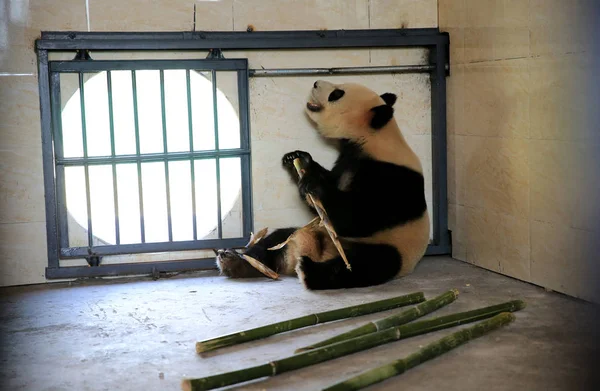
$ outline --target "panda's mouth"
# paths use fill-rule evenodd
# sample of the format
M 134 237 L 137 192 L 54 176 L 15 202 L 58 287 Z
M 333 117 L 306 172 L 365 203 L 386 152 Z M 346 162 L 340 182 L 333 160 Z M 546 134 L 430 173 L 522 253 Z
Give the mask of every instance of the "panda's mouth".
M 323 106 L 319 104 L 315 103 L 309 101 L 308 103 L 307 101 L 307 109 L 313 112 L 318 112 L 322 110 Z

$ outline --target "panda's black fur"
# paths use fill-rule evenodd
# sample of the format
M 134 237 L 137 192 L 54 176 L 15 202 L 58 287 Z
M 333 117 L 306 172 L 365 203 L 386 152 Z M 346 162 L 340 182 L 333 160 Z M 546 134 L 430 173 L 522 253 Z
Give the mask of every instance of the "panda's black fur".
M 284 162 L 302 156 L 309 161 L 305 176 L 300 180 L 299 187 L 301 197 L 305 198 L 308 193 L 315 195 L 322 203 L 338 234 L 344 237 L 363 237 L 370 236 L 379 231 L 390 228 L 422 216 L 427 208 L 425 199 L 423 175 L 409 168 L 375 160 L 361 153 L 360 146 L 348 140 L 341 140 L 340 154 L 331 171 L 325 169 L 311 158 L 306 152 L 298 151 L 285 155 Z M 344 191 L 339 190 L 336 185 L 345 172 L 352 172 L 352 183 L 350 188 Z M 396 188 L 394 182 L 402 185 Z M 373 189 L 382 190 L 377 192 Z
M 298 182 L 300 195 L 304 200 L 310 194 L 321 201 L 339 237 L 352 269 L 348 270 L 341 256 L 333 249 L 331 240 L 324 229 L 304 229 L 295 234 L 298 239 L 275 251 L 266 249 L 284 241 L 295 232 L 295 228 L 278 229 L 251 245 L 245 253 L 259 260 L 278 272 L 290 272 L 291 266 L 306 287 L 313 290 L 361 287 L 381 284 L 402 274 L 409 274 L 424 253 L 429 237 L 429 228 L 424 179 L 420 163 L 401 137 L 396 136 L 397 125 L 393 117 L 396 95 L 389 93 L 378 96 L 364 87 L 356 85 L 337 86 L 320 81 L 313 87 L 332 90 L 321 92 L 321 97 L 314 93 L 306 107 L 324 136 L 339 139 L 340 153 L 332 169 L 328 170 L 312 159 L 309 153 L 295 150 L 283 156 L 282 163 L 297 180 L 298 178 L 292 162 L 299 157 L 306 172 Z M 217 260 L 223 274 L 233 277 L 253 277 L 261 274 L 233 253 L 223 254 Z M 352 122 L 337 124 L 335 115 L 347 116 L 344 104 L 351 108 L 355 105 L 358 112 Z M 398 144 L 397 153 L 407 156 L 395 156 L 394 143 Z M 233 267 L 245 269 L 232 272 Z M 356 99 L 340 104 L 345 99 Z M 365 107 L 363 115 L 359 106 Z
M 284 160 L 289 168 L 291 161 L 298 157 L 303 158 L 306 172 L 298 185 L 302 199 L 310 193 L 321 201 L 337 234 L 345 238 L 358 238 L 371 236 L 377 232 L 394 227 L 420 217 L 427 209 L 424 191 L 424 180 L 423 175 L 405 167 L 374 160 L 362 154 L 360 146 L 348 140 L 342 140 L 340 154 L 331 171 L 326 170 L 305 152 L 297 151 L 285 155 Z M 343 288 L 381 284 L 394 276 L 400 271 L 402 261 L 401 256 L 392 246 L 381 244 L 369 244 L 346 242 L 344 248 L 352 267 L 352 271 L 347 270 L 341 256 L 321 263 L 312 262 L 309 258 L 303 257 L 301 269 L 306 277 L 305 284 L 310 289 Z M 336 185 L 344 172 L 352 172 L 352 183 L 347 191 L 340 191 Z M 394 182 L 400 183 L 402 187 L 394 188 Z M 373 189 L 382 189 L 375 193 Z M 375 261 L 377 266 L 373 267 Z

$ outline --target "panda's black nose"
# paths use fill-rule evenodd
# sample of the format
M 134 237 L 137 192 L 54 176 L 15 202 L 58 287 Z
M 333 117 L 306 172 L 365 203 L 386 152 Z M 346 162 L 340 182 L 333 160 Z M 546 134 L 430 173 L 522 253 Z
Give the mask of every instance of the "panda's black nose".
M 319 82 L 315 81 L 313 86 L 314 86 L 315 89 L 318 88 L 318 83 Z

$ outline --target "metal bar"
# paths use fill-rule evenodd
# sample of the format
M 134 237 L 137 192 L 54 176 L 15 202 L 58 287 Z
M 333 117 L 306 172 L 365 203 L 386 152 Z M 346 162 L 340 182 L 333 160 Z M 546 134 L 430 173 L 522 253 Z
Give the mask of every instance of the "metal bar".
M 104 40 L 108 39 L 131 40 L 173 40 L 177 39 L 184 40 L 209 40 L 217 38 L 224 39 L 284 39 L 292 37 L 301 38 L 313 38 L 318 37 L 324 39 L 343 37 L 351 38 L 359 36 L 396 37 L 404 37 L 418 35 L 434 35 L 439 34 L 439 28 L 412 28 L 390 29 L 365 29 L 337 30 L 284 30 L 248 32 L 242 31 L 174 31 L 156 32 L 144 31 L 122 32 L 59 31 L 41 31 L 41 40 L 76 40 L 89 39 Z
M 218 156 L 216 159 L 216 174 L 217 196 L 217 214 L 218 222 L 217 220 L 218 226 L 217 224 L 218 230 L 218 238 L 222 239 L 222 215 L 221 204 L 220 171 L 220 159 Z
M 215 146 L 215 150 L 219 152 L 218 126 L 218 116 L 217 93 L 217 78 L 215 70 L 211 70 L 212 91 L 213 105 L 213 116 L 214 126 Z
M 253 230 L 253 216 L 252 193 L 251 168 L 251 157 L 249 154 L 241 157 L 242 202 L 243 232 L 244 236 L 248 236 Z M 238 83 L 239 111 L 241 147 L 251 151 L 250 139 L 249 98 L 249 87 L 248 83 L 249 71 L 237 71 Z
M 249 117 L 249 88 L 248 83 L 249 69 L 236 72 L 237 82 L 238 105 L 240 132 L 240 147 L 245 150 L 250 150 L 250 139 L 249 126 L 250 122 Z
M 450 243 L 448 227 L 447 183 L 446 112 L 446 71 L 445 66 L 447 58 L 448 44 L 441 43 L 430 51 L 430 62 L 436 63 L 438 66 L 435 72 L 431 74 L 431 101 L 432 139 L 432 174 L 433 206 L 434 244 L 442 248 L 446 248 L 450 250 Z
M 164 70 L 160 70 L 160 80 L 161 102 L 162 127 L 163 129 L 163 151 L 165 155 L 168 155 L 168 144 L 166 122 L 165 94 L 164 87 Z M 169 241 L 173 241 L 172 230 L 171 201 L 170 198 L 170 191 L 169 170 L 168 161 L 165 157 L 164 163 L 165 171 L 165 185 L 167 208 L 167 213 L 168 233 Z
M 323 68 L 307 68 L 267 69 L 251 69 L 249 77 L 283 76 L 325 75 L 356 74 L 399 73 L 429 73 L 436 69 L 436 65 L 403 65 L 399 66 L 377 66 L 355 67 Z
M 158 273 L 180 272 L 200 270 L 211 270 L 216 269 L 215 258 L 206 258 L 204 259 L 173 261 L 136 263 L 114 264 L 107 264 L 96 267 L 81 266 L 67 267 L 50 267 L 46 269 L 46 279 L 66 279 L 92 277 L 106 277 L 128 275 L 154 275 Z
M 37 50 L 38 64 L 38 84 L 40 107 L 41 133 L 43 172 L 45 195 L 45 209 L 46 225 L 47 247 L 48 267 L 53 268 L 59 268 L 59 253 L 58 230 L 56 199 L 55 185 L 54 166 L 51 105 L 50 86 L 50 82 L 48 70 L 48 53 L 44 50 Z
M 66 202 L 66 191 L 65 166 L 56 166 L 56 197 L 58 217 L 58 225 L 59 235 L 58 237 L 61 249 L 69 246 L 68 214 Z
M 190 153 L 194 153 L 193 130 L 193 121 L 192 110 L 191 93 L 190 70 L 186 68 L 186 80 L 187 102 L 188 121 L 189 131 L 189 147 Z M 193 230 L 193 239 L 197 241 L 197 211 L 196 200 L 195 177 L 195 163 L 194 158 L 190 159 L 191 188 L 192 208 Z
M 61 102 L 60 77 L 60 73 L 50 73 L 50 95 L 51 97 L 50 106 L 52 118 L 52 128 L 54 140 L 54 153 L 57 158 L 63 158 L 64 154 L 64 148 L 62 134 Z
M 161 242 L 138 244 L 106 245 L 93 248 L 93 254 L 100 256 L 141 253 L 179 251 L 196 250 L 222 248 L 243 248 L 249 240 L 249 237 L 218 239 L 210 239 L 195 241 Z M 72 247 L 65 249 L 61 249 L 61 256 L 65 258 L 81 258 L 89 255 L 87 247 Z
M 50 72 L 57 72 L 66 73 L 89 72 L 128 70 L 151 70 L 182 69 L 217 70 L 230 71 L 241 70 L 244 66 L 244 59 L 234 59 L 225 61 L 208 59 L 196 59 L 194 60 L 105 60 L 83 61 L 74 60 L 62 61 L 50 61 Z
M 160 33 L 143 34 L 139 33 L 117 35 L 104 33 L 69 32 L 69 36 L 65 37 L 63 32 L 52 35 L 47 33 L 35 43 L 38 49 L 55 50 L 73 50 L 77 49 L 98 50 L 150 50 L 154 49 L 187 50 L 206 50 L 216 48 L 234 50 L 263 49 L 298 49 L 399 47 L 433 46 L 437 43 L 438 28 L 424 29 L 355 30 L 335 30 L 325 31 L 317 30 L 285 32 L 278 31 L 264 32 L 212 32 Z
M 351 38 L 345 37 L 335 41 L 322 39 L 314 40 L 299 38 L 291 38 L 284 40 L 240 40 L 236 38 L 215 39 L 210 41 L 202 40 L 191 41 L 181 40 L 163 40 L 159 41 L 143 40 L 90 40 L 68 41 L 38 41 L 37 48 L 44 50 L 65 50 L 69 51 L 78 50 L 208 50 L 214 48 L 219 48 L 223 50 L 238 50 L 299 49 L 313 50 L 317 49 L 358 48 L 420 47 L 434 46 L 430 36 L 408 36 L 405 42 L 401 45 L 394 41 L 398 38 L 391 37 L 381 40 L 376 38 L 366 37 Z
M 83 77 L 83 73 L 79 73 L 78 77 L 79 77 L 80 102 L 81 112 L 82 132 L 83 150 L 84 159 L 87 159 L 88 155 L 87 150 L 87 136 L 86 127 L 85 104 L 85 98 Z M 89 167 L 87 164 L 84 165 L 85 179 L 87 209 L 88 226 L 87 228 L 88 240 L 88 244 L 91 248 L 93 245 L 92 217 L 91 212 L 91 199 L 89 175 Z
M 214 128 L 215 142 L 215 150 L 219 151 L 218 126 L 218 115 L 217 92 L 217 82 L 216 71 L 212 69 L 211 73 L 212 85 L 213 109 Z M 218 238 L 222 238 L 221 203 L 221 199 L 220 192 L 221 194 L 220 183 L 220 160 L 218 155 L 215 160 L 216 162 L 216 171 L 217 193 L 217 202 L 218 234 Z
M 111 150 L 111 156 L 114 157 L 115 155 L 115 148 L 114 125 L 113 110 L 112 87 L 111 71 L 107 71 L 107 91 L 108 97 L 109 119 L 110 130 Z M 112 163 L 113 189 L 114 200 L 115 220 L 115 234 L 116 244 L 119 245 L 120 243 L 120 228 L 119 219 L 118 196 L 117 175 L 116 168 L 116 164 Z
M 51 106 L 52 124 L 54 144 L 54 154 L 61 159 L 64 155 L 64 151 L 62 131 L 61 104 L 60 79 L 60 74 L 56 73 L 50 73 Z M 61 248 L 69 246 L 68 233 L 68 215 L 66 203 L 65 168 L 57 165 L 55 174 L 56 176 L 56 196 L 58 219 L 58 228 L 59 234 L 58 238 Z
M 250 154 L 250 149 L 229 149 L 231 150 L 208 151 L 178 152 L 171 152 L 167 154 L 163 153 L 150 153 L 141 155 L 130 155 L 104 156 L 95 156 L 86 158 L 64 158 L 55 160 L 57 165 L 72 166 L 77 166 L 87 164 L 91 165 L 106 164 L 131 163 L 158 162 L 166 160 L 173 161 L 196 159 L 213 159 L 219 157 L 223 158 L 228 157 L 236 157 Z M 136 134 L 136 143 L 139 138 Z
M 67 199 L 66 187 L 65 170 L 65 166 L 56 166 L 56 205 L 58 213 L 58 228 L 59 236 L 58 236 L 60 247 L 69 247 L 69 223 L 66 198 Z
M 145 226 L 144 211 L 143 194 L 142 179 L 141 164 L 142 160 L 140 158 L 141 153 L 140 150 L 140 145 L 139 122 L 137 100 L 137 89 L 136 74 L 134 70 L 131 71 L 132 77 L 132 93 L 133 99 L 134 119 L 135 131 L 136 149 L 135 162 L 137 162 L 138 180 L 139 205 L 140 211 L 140 226 L 141 242 L 145 244 Z

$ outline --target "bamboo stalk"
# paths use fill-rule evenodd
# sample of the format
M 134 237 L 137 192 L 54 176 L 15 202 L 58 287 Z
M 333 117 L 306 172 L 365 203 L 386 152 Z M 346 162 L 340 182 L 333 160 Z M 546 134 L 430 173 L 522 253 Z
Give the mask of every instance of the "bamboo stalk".
M 455 301 L 459 293 L 457 290 L 453 289 L 442 294 L 434 298 L 419 304 L 412 308 L 385 318 L 367 323 L 362 326 L 353 329 L 349 331 L 306 347 L 297 349 L 294 353 L 298 353 L 329 345 L 334 343 L 383 330 L 389 328 L 405 324 L 445 306 Z
M 316 199 L 309 193 L 308 196 L 318 214 L 321 219 L 321 221 L 325 227 L 336 248 L 340 254 L 348 270 L 351 271 L 351 266 L 342 247 L 337 234 L 331 223 L 325 210 L 320 200 Z M 304 175 L 304 170 L 301 165 L 301 158 L 296 158 L 293 162 L 294 166 L 296 169 L 300 178 Z
M 396 360 L 382 366 L 377 367 L 323 389 L 322 391 L 351 391 L 358 390 L 373 384 L 381 382 L 387 379 L 401 374 L 418 365 L 441 355 L 469 341 L 482 336 L 514 321 L 515 317 L 512 313 L 503 312 L 491 318 L 478 323 L 472 326 L 446 336 L 431 343 L 404 358 Z
M 303 316 L 267 325 L 230 334 L 215 338 L 202 341 L 196 343 L 196 350 L 198 354 L 209 351 L 254 340 L 265 338 L 272 335 L 321 323 L 325 323 L 337 320 L 360 316 L 423 302 L 425 299 L 423 292 L 417 292 L 409 294 L 386 299 L 337 309 Z
M 310 228 L 320 225 L 320 218 L 318 217 L 314 217 L 311 221 L 301 228 L 295 231 L 283 242 L 279 244 L 269 248 L 267 250 L 271 251 L 280 249 L 282 248 L 291 240 L 295 233 L 303 229 Z
M 251 236 L 249 241 L 246 245 L 245 248 L 251 247 L 252 246 L 256 244 L 266 235 L 268 231 L 268 227 L 266 227 L 261 230 L 255 234 L 251 232 Z
M 245 254 L 241 254 L 241 257 L 247 261 L 249 263 L 256 269 L 265 275 L 273 279 L 278 279 L 279 275 L 274 271 L 264 264 L 256 259 Z
M 201 378 L 189 378 L 182 381 L 182 389 L 186 391 L 203 391 L 239 383 L 267 376 L 274 376 L 286 372 L 316 364 L 398 340 L 443 329 L 461 324 L 488 318 L 502 312 L 513 312 L 523 308 L 524 304 L 521 300 L 510 302 L 466 312 L 424 321 L 411 323 L 354 338 L 316 349 L 257 366 Z

